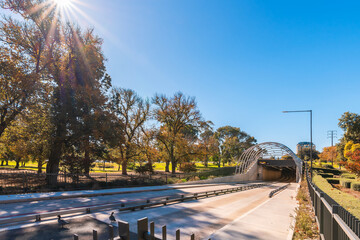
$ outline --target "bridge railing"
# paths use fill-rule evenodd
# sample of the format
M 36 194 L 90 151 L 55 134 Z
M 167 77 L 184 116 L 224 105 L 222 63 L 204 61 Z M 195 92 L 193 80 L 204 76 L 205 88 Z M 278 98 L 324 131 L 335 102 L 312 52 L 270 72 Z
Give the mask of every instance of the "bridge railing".
M 328 195 L 320 189 L 310 180 L 310 175 L 308 170 L 307 173 L 307 182 L 310 195 L 317 222 L 319 227 L 319 231 L 322 239 L 329 240 L 360 240 L 360 221 Z

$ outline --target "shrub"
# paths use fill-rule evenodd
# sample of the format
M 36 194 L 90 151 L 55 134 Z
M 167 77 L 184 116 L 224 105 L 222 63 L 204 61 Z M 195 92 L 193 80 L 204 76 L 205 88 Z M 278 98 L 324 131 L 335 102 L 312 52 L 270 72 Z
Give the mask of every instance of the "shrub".
M 337 169 L 321 168 L 313 167 L 313 170 L 318 172 L 321 173 L 331 173 L 335 175 L 341 175 L 342 171 L 341 171 Z
M 346 174 L 342 174 L 341 177 L 342 178 L 351 179 L 355 179 L 356 177 L 356 175 L 348 173 L 344 173 Z
M 348 179 L 344 178 L 340 179 L 340 181 L 341 186 L 342 186 L 346 188 L 350 188 L 351 186 L 352 181 Z
M 327 169 L 334 169 L 333 165 L 331 164 L 324 164 L 323 167 Z
M 148 172 L 149 173 L 153 173 L 153 168 L 155 167 L 150 164 L 148 162 L 147 164 L 141 166 L 137 166 L 135 169 L 135 172 L 140 174 L 144 174 Z
M 360 191 L 360 182 L 353 182 L 351 185 L 351 189 L 355 191 Z
M 340 179 L 338 178 L 327 178 L 326 181 L 327 179 L 328 183 L 333 184 L 339 184 L 340 183 Z
M 333 178 L 334 175 L 331 173 L 322 173 L 318 174 L 320 175 L 324 178 Z
M 201 179 L 197 176 L 193 176 L 189 178 L 188 181 L 198 181 Z
M 196 164 L 194 163 L 184 163 L 180 165 L 180 171 L 183 171 L 185 173 L 195 172 L 197 171 L 196 166 Z

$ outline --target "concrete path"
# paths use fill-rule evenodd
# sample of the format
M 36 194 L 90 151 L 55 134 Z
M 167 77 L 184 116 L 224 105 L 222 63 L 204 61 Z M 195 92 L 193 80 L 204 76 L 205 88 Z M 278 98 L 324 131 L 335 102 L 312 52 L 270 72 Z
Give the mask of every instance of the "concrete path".
M 273 197 L 246 214 L 243 215 L 231 223 L 220 229 L 210 236 L 212 240 L 237 239 L 250 239 L 273 240 L 291 239 L 292 233 L 291 225 L 294 220 L 293 216 L 297 205 L 296 200 L 296 190 L 297 184 L 291 184 L 288 188 Z

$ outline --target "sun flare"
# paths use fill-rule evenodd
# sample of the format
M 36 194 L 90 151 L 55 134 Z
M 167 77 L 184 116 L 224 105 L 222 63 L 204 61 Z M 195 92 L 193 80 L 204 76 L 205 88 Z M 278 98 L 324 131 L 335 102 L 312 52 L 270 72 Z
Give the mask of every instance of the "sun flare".
M 74 0 L 53 0 L 57 6 L 61 7 L 62 8 L 68 8 L 72 5 L 72 1 Z

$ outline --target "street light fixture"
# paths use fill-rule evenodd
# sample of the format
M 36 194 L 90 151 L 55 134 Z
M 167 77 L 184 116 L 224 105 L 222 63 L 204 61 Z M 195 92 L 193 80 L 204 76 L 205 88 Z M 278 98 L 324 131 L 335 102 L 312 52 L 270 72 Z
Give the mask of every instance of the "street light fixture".
M 294 113 L 309 112 L 310 114 L 310 172 L 311 182 L 312 180 L 312 175 L 313 177 L 312 170 L 312 145 L 313 147 L 312 138 L 312 110 L 299 110 L 295 111 L 283 111 L 283 113 Z

